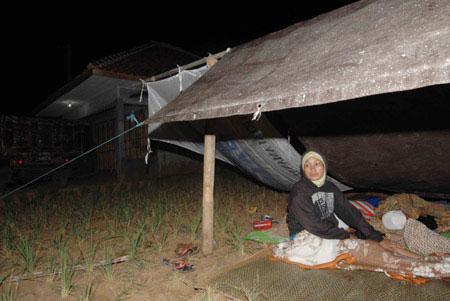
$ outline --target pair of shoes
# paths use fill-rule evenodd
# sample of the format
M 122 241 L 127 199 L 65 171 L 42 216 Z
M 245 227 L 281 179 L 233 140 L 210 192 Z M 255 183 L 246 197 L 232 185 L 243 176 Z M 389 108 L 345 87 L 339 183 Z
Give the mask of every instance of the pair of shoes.
M 194 244 L 178 244 L 177 247 L 176 251 L 175 251 L 178 256 L 182 257 L 186 257 L 191 256 L 195 254 L 199 251 L 199 249 L 198 247 L 193 245 Z
M 184 272 L 192 270 L 194 267 L 194 265 L 187 262 L 187 260 L 183 258 L 176 258 L 174 259 L 163 259 L 163 263 L 168 266 L 170 266 L 175 270 Z

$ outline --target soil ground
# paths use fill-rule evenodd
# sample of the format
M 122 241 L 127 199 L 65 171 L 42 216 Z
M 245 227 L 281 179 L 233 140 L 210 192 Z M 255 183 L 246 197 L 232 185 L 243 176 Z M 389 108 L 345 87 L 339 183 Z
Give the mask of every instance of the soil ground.
M 138 182 L 109 183 L 101 180 L 94 184 L 82 183 L 72 184 L 60 191 L 46 185 L 14 195 L 0 202 L 2 222 L 2 248 L 0 252 L 0 280 L 8 276 L 29 276 L 37 272 L 54 274 L 15 282 L 8 282 L 7 278 L 0 285 L 0 300 L 200 300 L 221 299 L 216 293 L 213 298 L 207 282 L 224 270 L 268 246 L 251 241 L 243 240 L 243 236 L 252 231 L 252 222 L 264 214 L 272 215 L 277 220 L 283 221 L 288 194 L 270 190 L 241 176 L 226 171 L 217 173 L 216 178 L 214 252 L 205 256 L 201 251 L 189 257 L 188 261 L 194 265 L 193 270 L 186 272 L 175 271 L 172 267 L 163 264 L 163 258 L 177 258 L 175 251 L 179 243 L 191 243 L 201 248 L 201 227 L 193 222 L 200 211 L 202 178 L 199 174 Z M 145 225 L 144 235 L 139 244 L 133 260 L 88 270 L 75 271 L 69 281 L 70 289 L 68 297 L 62 297 L 63 277 L 58 273 L 62 264 L 60 244 L 67 247 L 72 265 L 85 265 L 90 240 L 80 234 L 85 229 L 95 233 L 90 239 L 95 241 L 97 246 L 94 263 L 107 259 L 106 248 L 110 247 L 114 258 L 130 254 L 130 243 L 141 223 Z M 24 258 L 18 250 L 22 238 L 34 245 L 36 259 L 32 270 L 26 271 Z M 158 206 L 164 207 L 158 229 L 151 233 Z M 93 208 L 89 221 L 82 221 L 87 208 Z M 119 226 L 112 231 L 112 219 L 119 219 Z M 286 224 L 276 227 L 287 237 Z M 117 232 L 117 238 L 107 234 L 113 231 Z M 12 234 L 8 236 L 6 228 L 11 229 Z M 127 212 L 133 216 L 127 221 Z M 136 194 L 136 189 L 145 192 Z M 115 215 L 120 210 L 120 217 Z

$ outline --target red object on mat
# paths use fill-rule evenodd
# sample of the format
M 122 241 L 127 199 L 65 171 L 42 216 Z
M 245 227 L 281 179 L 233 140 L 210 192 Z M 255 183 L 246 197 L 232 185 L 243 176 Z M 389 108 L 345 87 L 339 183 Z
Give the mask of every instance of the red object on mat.
M 272 220 L 266 219 L 267 220 L 259 221 L 254 221 L 253 224 L 253 229 L 262 231 L 267 230 L 271 228 L 272 228 Z

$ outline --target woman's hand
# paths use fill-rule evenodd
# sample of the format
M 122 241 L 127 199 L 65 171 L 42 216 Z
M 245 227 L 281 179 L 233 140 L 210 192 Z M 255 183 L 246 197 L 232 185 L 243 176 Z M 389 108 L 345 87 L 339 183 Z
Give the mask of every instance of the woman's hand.
M 353 239 L 354 240 L 359 239 L 352 233 L 350 233 L 349 239 Z

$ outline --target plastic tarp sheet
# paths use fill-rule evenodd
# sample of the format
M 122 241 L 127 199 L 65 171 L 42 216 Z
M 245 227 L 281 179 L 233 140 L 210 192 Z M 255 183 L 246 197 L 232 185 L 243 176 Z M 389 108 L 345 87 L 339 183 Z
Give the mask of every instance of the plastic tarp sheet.
M 403 91 L 429 86 L 450 83 L 450 21 L 450 1 L 398 0 L 362 0 L 306 21 L 298 23 L 234 48 L 227 54 L 203 77 L 190 89 L 146 122 L 199 120 L 237 115 L 252 114 L 258 110 L 262 112 L 312 106 L 392 92 Z
M 299 165 L 301 157 L 287 139 L 280 134 L 263 115 L 258 121 L 252 121 L 249 116 L 234 117 L 214 120 L 214 126 L 220 134 L 216 140 L 216 158 L 238 168 L 248 175 L 269 186 L 279 190 L 288 191 L 300 176 Z M 181 71 L 175 76 L 160 81 L 145 83 L 148 91 L 148 103 L 149 117 L 151 117 L 181 94 L 207 71 L 207 66 L 195 70 Z M 203 145 L 204 123 L 175 123 L 165 124 L 157 123 L 149 124 L 148 132 L 151 138 L 178 146 L 203 155 Z M 342 191 L 350 188 L 330 178 Z

